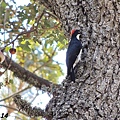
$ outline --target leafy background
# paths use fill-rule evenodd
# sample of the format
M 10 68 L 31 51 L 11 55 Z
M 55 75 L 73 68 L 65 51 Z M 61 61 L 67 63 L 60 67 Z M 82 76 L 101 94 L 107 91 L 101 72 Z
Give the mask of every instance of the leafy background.
M 61 27 L 61 24 L 57 17 L 54 15 L 46 8 L 42 5 L 36 0 L 32 0 L 26 5 L 18 5 L 15 0 L 9 0 L 11 1 L 6 0 L 2 0 L 0 3 L 0 42 L 1 50 L 4 46 L 5 47 L 4 52 L 4 54 L 11 57 L 10 51 L 9 53 L 10 48 L 15 48 L 17 52 L 16 53 L 15 55 L 12 55 L 12 59 L 17 62 L 21 66 L 37 75 L 49 80 L 55 83 L 58 83 L 59 78 L 64 75 L 63 69 L 60 67 L 64 64 L 59 60 L 61 59 L 65 62 L 65 58 L 59 58 L 59 55 L 64 57 L 68 41 L 65 36 L 63 31 Z M 14 116 L 12 118 L 25 120 L 32 119 L 23 113 L 18 112 L 18 111 L 15 105 L 12 101 L 12 98 L 7 99 L 3 101 L 2 99 L 3 99 L 12 94 L 13 94 L 18 91 L 23 89 L 23 93 L 22 91 L 21 94 L 26 100 L 31 101 L 31 104 L 35 105 L 40 106 L 44 103 L 41 99 L 43 94 L 47 96 L 46 98 L 48 102 L 50 98 L 47 94 L 42 91 L 38 90 L 32 86 L 28 87 L 29 85 L 21 80 L 17 78 L 15 78 L 13 73 L 12 72 L 7 70 L 0 78 L 1 82 L 3 82 L 4 86 L 0 89 L 0 100 L 1 98 L 0 106 L 2 107 L 4 106 L 9 114 Z M 39 117 L 35 120 L 40 119 L 38 120 L 43 119 Z M 60 55 L 60 54 L 64 54 L 64 55 Z M 2 67 L 1 70 L 3 70 Z M 14 108 L 16 109 L 11 109 Z

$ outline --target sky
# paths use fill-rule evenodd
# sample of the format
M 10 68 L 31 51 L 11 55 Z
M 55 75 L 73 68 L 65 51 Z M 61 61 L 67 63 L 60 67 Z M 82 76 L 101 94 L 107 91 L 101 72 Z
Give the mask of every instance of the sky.
M 54 57 L 54 60 L 60 62 L 58 63 L 62 63 L 61 67 L 63 71 L 64 75 L 65 76 L 61 76 L 59 79 L 59 83 L 61 83 L 65 77 L 66 73 L 65 56 L 66 58 L 66 50 L 62 50 L 57 53 L 59 54 Z M 39 101 L 39 103 L 43 103 L 41 104 L 40 105 L 42 109 L 45 108 L 46 104 L 49 102 L 50 98 L 51 97 L 48 97 L 47 93 L 43 94 L 42 94 L 40 90 L 40 95 L 37 97 L 32 105 L 35 106 L 37 106 L 38 101 Z M 29 0 L 23 0 L 25 1 L 21 0 L 14 0 L 18 6 L 21 5 L 27 5 L 29 2 Z M 0 118 L 1 116 L 2 113 L 6 114 L 7 112 L 5 107 L 1 107 L 3 108 L 0 108 Z M 15 120 L 14 115 L 15 114 L 11 114 L 11 118 L 10 116 L 6 119 L 9 120 Z M 31 92 L 35 92 L 35 89 L 37 88 L 33 88 Z M 10 3 L 11 0 L 5 0 L 8 1 Z M 2 102 L 0 102 L 0 104 L 5 104 Z M 2 120 L 1 117 L 0 120 Z

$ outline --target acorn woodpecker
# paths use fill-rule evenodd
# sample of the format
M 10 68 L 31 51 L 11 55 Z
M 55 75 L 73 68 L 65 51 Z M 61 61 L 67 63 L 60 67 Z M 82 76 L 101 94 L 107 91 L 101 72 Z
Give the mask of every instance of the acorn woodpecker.
M 75 82 L 75 77 L 74 70 L 73 66 L 77 58 L 80 53 L 81 49 L 82 51 L 82 46 L 79 36 L 80 38 L 80 35 L 79 30 L 72 30 L 71 33 L 71 39 L 69 43 L 66 55 L 66 59 L 67 71 L 67 77 L 70 76 L 71 81 Z

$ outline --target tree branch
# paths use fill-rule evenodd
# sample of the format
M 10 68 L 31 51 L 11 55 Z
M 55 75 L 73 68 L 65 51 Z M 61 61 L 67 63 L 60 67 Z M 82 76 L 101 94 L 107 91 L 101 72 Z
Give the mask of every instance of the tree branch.
M 14 40 L 13 40 L 7 44 L 6 44 L 2 50 L 2 51 L 8 46 L 16 41 L 19 37 L 19 36 L 29 33 L 36 31 L 36 29 L 31 29 L 33 30 L 24 31 L 17 35 Z
M 44 86 L 49 87 L 47 88 L 53 87 L 57 87 L 60 85 L 54 84 L 51 82 L 43 78 L 39 77 L 36 75 L 25 69 L 18 64 L 16 63 L 12 60 L 11 59 L 11 64 L 10 61 L 10 58 L 6 57 L 5 61 L 2 63 L 3 67 L 5 68 L 9 67 L 8 66 L 10 62 L 10 64 L 10 67 L 8 69 L 12 71 L 13 72 L 15 76 L 28 83 L 29 84 L 30 84 L 38 88 L 40 88 Z
M 51 120 L 51 114 L 50 116 L 48 112 L 46 112 L 40 108 L 36 107 L 31 107 L 31 104 L 29 103 L 25 100 L 21 99 L 21 96 L 20 95 L 16 95 L 15 97 L 14 95 L 14 101 L 18 107 L 20 111 L 21 110 L 25 112 L 31 117 L 37 117 L 41 116 L 45 118 L 47 118 L 47 120 Z
M 22 114 L 28 117 L 30 117 L 28 115 L 23 112 L 22 112 L 15 108 L 7 106 L 8 105 L 0 105 L 0 106 L 4 107 L 15 110 L 16 111 L 17 111 Z
M 32 87 L 29 86 L 25 88 L 9 96 L 5 98 L 0 100 L 0 102 L 4 101 L 10 98 L 16 96 L 14 95 L 19 94 L 24 91 Z

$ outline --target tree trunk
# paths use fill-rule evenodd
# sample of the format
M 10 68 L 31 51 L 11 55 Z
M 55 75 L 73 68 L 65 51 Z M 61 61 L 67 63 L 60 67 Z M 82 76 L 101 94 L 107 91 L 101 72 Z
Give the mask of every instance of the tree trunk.
M 83 51 L 83 60 L 79 62 L 79 64 L 75 67 L 76 75 L 76 82 L 74 83 L 67 81 L 69 80 L 64 80 L 61 86 L 56 91 L 56 93 L 49 103 L 46 110 L 49 112 L 52 117 L 52 120 L 120 120 L 120 1 L 118 0 L 59 0 L 38 0 L 43 4 L 51 10 L 60 20 L 63 28 L 67 37 L 68 37 L 71 29 L 79 29 L 81 32 L 81 39 L 84 45 L 86 46 Z

